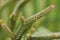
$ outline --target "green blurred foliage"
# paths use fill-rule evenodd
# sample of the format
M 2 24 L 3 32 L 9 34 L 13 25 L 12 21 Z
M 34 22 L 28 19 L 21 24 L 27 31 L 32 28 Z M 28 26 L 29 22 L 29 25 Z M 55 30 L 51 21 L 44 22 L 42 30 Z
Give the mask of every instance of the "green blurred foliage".
M 25 16 L 26 18 L 33 15 L 36 14 L 37 12 L 43 10 L 45 8 L 50 5 L 53 4 L 55 5 L 55 9 L 50 12 L 49 12 L 49 14 L 47 14 L 41 21 L 38 20 L 38 21 L 37 21 L 35 26 L 39 26 L 39 28 L 41 27 L 44 27 L 50 31 L 52 32 L 59 32 L 60 31 L 60 0 L 33 0 L 24 6 L 24 8 L 21 11 L 24 17 Z M 13 1 L 12 0 L 0 0 L 0 18 L 3 18 L 5 23 L 10 27 L 10 25 L 9 25 L 10 23 L 9 23 L 9 17 L 14 8 L 14 7 L 16 5 L 16 3 L 18 0 L 16 1 L 16 0 L 13 0 Z M 7 39 L 8 36 L 7 36 L 7 33 L 1 28 L 1 26 L 0 26 L 0 40 L 4 40 Z M 16 25 L 15 25 L 15 30 L 14 30 L 14 33 L 15 33 L 15 31 L 18 29 L 19 26 L 20 26 L 21 22 L 20 22 L 20 19 L 19 19 L 20 15 L 19 14 L 16 22 Z M 39 23 L 39 22 L 41 22 Z M 37 28 L 39 30 L 39 29 Z M 12 2 L 11 2 L 12 1 Z M 38 23 L 38 24 L 37 24 Z M 38 24 L 39 24 L 39 25 Z

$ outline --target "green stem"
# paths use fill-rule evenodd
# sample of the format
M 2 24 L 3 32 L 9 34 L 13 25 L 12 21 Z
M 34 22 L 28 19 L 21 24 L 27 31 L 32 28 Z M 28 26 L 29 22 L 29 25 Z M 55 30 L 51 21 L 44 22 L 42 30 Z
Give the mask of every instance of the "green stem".
M 12 29 L 11 30 L 13 29 L 17 19 L 17 16 L 20 15 L 16 13 L 20 13 L 19 12 L 27 3 L 31 1 L 32 0 L 21 0 L 19 1 L 18 1 L 15 7 L 10 16 L 10 20 Z
M 27 40 L 34 40 L 34 39 L 38 40 L 42 39 L 40 40 L 49 40 L 60 39 L 60 33 L 50 33 L 46 34 L 39 34 L 31 35 L 29 39 L 27 37 Z
M 13 33 L 8 27 L 5 23 L 1 23 L 2 28 L 6 31 L 11 38 L 14 39 L 14 34 Z
M 21 27 L 16 35 L 16 40 L 21 40 L 22 37 L 25 33 L 26 35 L 27 30 L 30 29 L 31 25 L 32 27 L 33 22 L 34 22 L 44 16 L 47 12 L 51 11 L 54 7 L 54 5 L 50 5 L 50 6 L 40 12 L 39 12 L 36 14 L 26 19 L 26 22 L 21 25 Z

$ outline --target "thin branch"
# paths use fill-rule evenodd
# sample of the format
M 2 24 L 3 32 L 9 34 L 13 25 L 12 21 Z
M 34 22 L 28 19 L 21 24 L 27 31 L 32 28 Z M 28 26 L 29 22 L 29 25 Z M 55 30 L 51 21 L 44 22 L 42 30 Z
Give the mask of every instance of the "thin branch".
M 50 6 L 41 11 L 36 14 L 32 16 L 27 18 L 28 23 L 30 20 L 30 22 L 35 21 L 38 19 L 39 19 L 45 15 L 50 11 L 53 9 L 54 9 L 55 6 L 54 5 L 50 5 Z
M 16 13 L 20 13 L 19 12 L 27 3 L 31 1 L 32 0 L 21 0 L 19 1 L 18 1 L 15 7 L 10 16 L 11 27 L 15 27 L 14 26 L 16 22 L 17 18 L 17 16 L 20 15 Z M 13 29 L 14 28 L 12 28 L 12 29 Z
M 8 34 L 13 40 L 14 38 L 14 34 L 12 32 L 5 23 L 2 23 L 1 25 L 2 27 Z
M 40 40 L 50 40 L 48 39 L 52 40 L 56 39 L 60 39 L 60 32 L 58 33 L 50 33 L 46 34 L 44 33 L 42 34 L 30 35 L 29 38 L 27 36 L 27 40 L 34 40 L 34 39 L 38 40 L 42 39 Z

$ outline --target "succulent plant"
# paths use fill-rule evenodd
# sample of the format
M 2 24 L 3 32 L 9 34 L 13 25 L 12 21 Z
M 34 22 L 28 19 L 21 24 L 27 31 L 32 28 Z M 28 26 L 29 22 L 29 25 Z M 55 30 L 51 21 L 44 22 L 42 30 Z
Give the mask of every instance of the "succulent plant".
M 7 2 L 7 3 L 0 7 L 0 25 L 7 33 L 9 35 L 8 40 L 53 40 L 53 39 L 59 39 L 60 37 L 59 33 L 51 33 L 51 34 L 35 34 L 35 35 L 32 35 L 35 31 L 37 29 L 35 27 L 33 27 L 33 24 L 38 20 L 44 17 L 44 16 L 47 15 L 48 12 L 50 12 L 52 9 L 54 9 L 55 5 L 52 4 L 52 5 L 49 6 L 41 11 L 37 12 L 37 13 L 27 18 L 25 18 L 25 16 L 23 16 L 23 14 L 21 13 L 22 11 L 21 12 L 22 9 L 26 4 L 29 3 L 31 0 L 18 0 L 18 1 L 17 0 L 12 0 Z M 6 14 L 4 17 L 6 16 L 8 19 L 7 20 L 8 20 L 8 23 L 5 22 L 4 18 L 2 16 L 3 14 L 2 14 L 4 11 L 3 12 L 4 8 L 6 8 L 6 10 L 8 9 L 6 7 L 8 7 L 10 11 L 9 11 L 9 13 Z M 22 21 L 20 22 L 20 26 L 16 26 L 19 27 L 17 29 L 19 29 L 17 31 L 13 31 L 16 30 L 15 28 L 16 22 L 19 16 L 19 20 Z M 12 8 L 9 8 L 10 5 Z M 11 38 L 9 39 L 9 38 Z M 14 3 L 13 2 L 14 2 Z M 13 3 L 13 4 L 12 3 Z M 12 6 L 13 5 L 13 6 Z M 13 8 L 13 9 L 12 9 Z M 7 14 L 8 14 L 8 15 Z M 9 27 L 8 26 L 9 26 Z M 25 38 L 25 39 L 24 38 Z

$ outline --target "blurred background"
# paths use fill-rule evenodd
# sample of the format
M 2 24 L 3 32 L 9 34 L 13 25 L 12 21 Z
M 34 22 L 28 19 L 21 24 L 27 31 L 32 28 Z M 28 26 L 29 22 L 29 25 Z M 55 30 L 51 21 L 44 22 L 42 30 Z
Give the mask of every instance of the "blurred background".
M 55 6 L 55 8 L 44 17 L 40 20 L 37 20 L 35 24 L 35 26 L 40 27 L 36 29 L 38 30 L 36 31 L 40 31 L 41 29 L 41 28 L 47 31 L 52 32 L 60 32 L 60 0 L 32 0 L 24 6 L 21 11 L 23 16 L 27 17 L 26 18 L 33 15 L 47 7 L 52 4 L 56 5 Z M 5 23 L 9 26 L 9 17 L 16 4 L 17 1 L 18 1 L 20 0 L 15 1 L 17 0 L 12 0 L 14 1 L 10 0 L 0 0 L 0 18 L 3 18 Z M 8 36 L 6 32 L 1 28 L 1 25 L 0 28 L 0 40 L 6 40 Z M 19 14 L 16 22 L 15 29 L 16 31 L 17 29 L 20 24 L 20 20 L 19 17 L 20 17 Z M 11 2 L 9 1 L 13 1 Z M 20 9 L 19 8 L 19 10 L 20 10 Z M 17 12 L 17 14 L 18 14 L 18 13 Z M 42 31 L 43 31 L 43 30 L 42 29 Z

